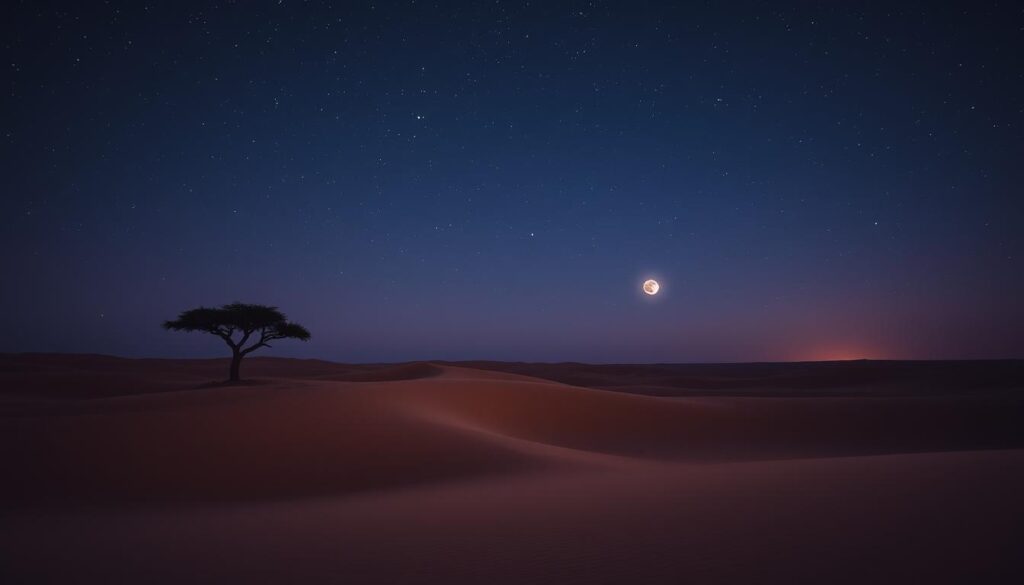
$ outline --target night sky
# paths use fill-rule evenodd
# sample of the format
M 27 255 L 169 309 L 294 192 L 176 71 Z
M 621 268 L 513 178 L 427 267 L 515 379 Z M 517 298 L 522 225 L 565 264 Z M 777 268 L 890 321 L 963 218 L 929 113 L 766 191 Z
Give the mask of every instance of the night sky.
M 355 361 L 438 359 L 571 360 L 605 362 L 1024 357 L 1024 11 L 1020 3 L 697 2 L 283 2 L 180 2 L 11 2 L 3 10 L 2 198 L 0 351 L 73 351 L 135 356 L 222 356 L 227 348 L 216 337 L 163 331 L 159 323 L 190 307 L 241 301 L 276 305 L 314 334 L 311 342 L 283 342 L 263 354 Z M 639 287 L 649 276 L 661 281 L 662 293 L 646 298 Z

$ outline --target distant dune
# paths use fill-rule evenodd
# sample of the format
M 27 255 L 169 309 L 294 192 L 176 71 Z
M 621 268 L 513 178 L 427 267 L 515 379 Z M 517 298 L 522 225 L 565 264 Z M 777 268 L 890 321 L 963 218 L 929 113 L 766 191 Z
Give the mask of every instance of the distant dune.
M 10 583 L 131 582 L 497 583 L 1006 582 L 1024 577 L 1019 547 L 1024 538 L 1024 369 L 1021 362 L 854 362 L 787 364 L 657 365 L 514 364 L 493 362 L 349 365 L 313 360 L 251 358 L 243 365 L 244 385 L 224 386 L 225 360 L 135 360 L 89 355 L 0 354 L 0 450 L 7 472 L 0 486 L 0 571 Z
M 990 393 L 1006 390 L 1014 391 L 1024 388 L 1024 360 L 915 361 L 852 360 L 826 362 L 687 364 L 608 364 L 497 362 L 452 362 L 452 365 L 500 371 L 549 379 L 573 385 L 665 396 L 723 395 L 790 396 L 889 396 Z

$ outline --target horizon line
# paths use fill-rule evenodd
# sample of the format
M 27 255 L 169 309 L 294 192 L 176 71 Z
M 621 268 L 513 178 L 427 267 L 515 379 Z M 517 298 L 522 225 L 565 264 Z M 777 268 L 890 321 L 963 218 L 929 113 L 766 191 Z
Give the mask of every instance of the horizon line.
M 246 360 L 274 359 L 278 360 L 317 361 L 345 365 L 394 365 L 418 363 L 460 364 L 471 363 L 492 363 L 560 365 L 571 364 L 603 366 L 640 365 L 747 365 L 770 364 L 810 364 L 872 362 L 902 362 L 906 363 L 937 362 L 971 362 L 1024 361 L 1024 357 L 958 358 L 864 358 L 805 360 L 708 361 L 687 361 L 671 362 L 663 361 L 641 362 L 637 361 L 617 362 L 565 360 L 549 361 L 492 359 L 416 359 L 393 361 L 368 361 L 364 362 L 342 361 L 317 357 L 306 357 L 258 355 L 249 357 Z M 88 352 L 52 352 L 27 351 L 23 352 L 0 352 L 0 357 L 19 356 L 69 356 L 110 358 L 124 360 L 204 361 L 231 360 L 230 356 L 191 357 L 143 356 L 124 356 L 111 354 Z

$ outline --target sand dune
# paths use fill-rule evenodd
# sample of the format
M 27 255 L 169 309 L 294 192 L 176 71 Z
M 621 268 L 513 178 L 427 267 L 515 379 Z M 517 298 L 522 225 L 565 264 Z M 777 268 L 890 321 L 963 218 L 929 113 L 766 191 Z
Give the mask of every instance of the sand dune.
M 119 580 L 172 583 L 185 581 L 444 582 L 737 582 L 809 579 L 833 582 L 982 581 L 1022 570 L 1013 552 L 1022 535 L 1024 473 L 1024 401 L 1004 384 L 994 392 L 877 392 L 871 396 L 739 396 L 663 397 L 574 386 L 508 372 L 435 364 L 352 366 L 312 360 L 253 359 L 246 367 L 252 382 L 232 387 L 209 383 L 225 366 L 222 360 L 126 360 L 104 356 L 0 356 L 0 452 L 9 473 L 0 486 L 5 520 L 0 528 L 4 570 L 23 582 Z

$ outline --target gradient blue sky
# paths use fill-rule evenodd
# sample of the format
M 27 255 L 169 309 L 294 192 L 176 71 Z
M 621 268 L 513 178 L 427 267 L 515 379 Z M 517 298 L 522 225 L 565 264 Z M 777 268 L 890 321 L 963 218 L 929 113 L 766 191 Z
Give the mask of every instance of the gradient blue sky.
M 275 304 L 314 333 L 310 343 L 283 342 L 268 354 L 354 361 L 481 358 L 556 361 L 730 361 L 807 359 L 1024 357 L 1024 194 L 1023 12 L 1012 3 L 703 2 L 699 3 L 599 2 L 280 2 L 205 3 L 14 3 L 2 20 L 4 42 L 2 264 L 0 351 L 74 351 L 139 356 L 219 356 L 221 341 L 160 330 L 159 323 L 186 308 L 238 301 Z M 644 299 L 638 287 L 650 275 L 662 281 L 663 295 Z

